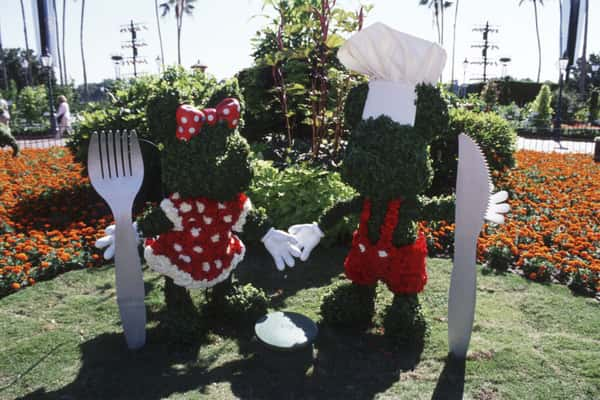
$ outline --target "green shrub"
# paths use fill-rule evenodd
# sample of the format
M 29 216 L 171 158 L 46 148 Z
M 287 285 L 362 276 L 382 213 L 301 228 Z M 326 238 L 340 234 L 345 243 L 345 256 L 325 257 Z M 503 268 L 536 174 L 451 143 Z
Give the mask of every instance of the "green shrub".
M 540 128 L 549 127 L 551 124 L 553 110 L 551 106 L 552 100 L 552 94 L 548 85 L 543 85 L 540 90 L 537 97 L 531 105 L 531 108 L 529 118 L 529 125 Z
M 323 322 L 329 325 L 346 328 L 354 327 L 359 328 L 363 328 L 370 325 L 375 311 L 375 296 L 376 286 L 369 286 L 357 285 L 344 279 L 331 285 L 322 297 L 320 311 Z
M 355 196 L 355 190 L 343 183 L 338 173 L 327 171 L 317 167 L 312 167 L 305 164 L 291 166 L 281 171 L 274 168 L 269 161 L 253 160 L 254 178 L 248 193 L 255 207 L 263 207 L 276 227 L 285 230 L 291 225 L 301 223 L 308 223 L 319 220 L 326 210 L 339 201 L 349 200 Z M 358 221 L 357 217 L 343 219 L 330 230 L 322 243 L 326 246 L 339 241 L 348 241 L 356 228 Z
M 499 245 L 489 247 L 485 255 L 486 259 L 486 266 L 490 269 L 499 272 L 506 272 L 511 266 L 514 260 L 514 257 L 509 246 Z
M 49 116 L 44 116 L 44 113 L 49 112 L 49 107 L 46 87 L 42 85 L 38 86 L 28 86 L 22 89 L 17 96 L 16 101 L 13 103 L 11 111 L 11 118 L 14 122 L 13 130 L 19 131 L 19 126 L 23 126 L 49 123 Z
M 429 334 L 429 328 L 422 308 L 419 302 L 417 295 L 395 295 L 392 304 L 386 307 L 383 323 L 385 334 L 395 342 L 399 344 L 405 344 L 422 346 Z
M 174 91 L 178 92 L 184 101 L 188 101 L 201 108 L 209 103 L 210 97 L 220 88 L 231 85 L 230 81 L 218 82 L 209 75 L 185 71 L 181 68 L 174 67 L 166 70 L 160 78 L 153 76 L 142 77 L 126 81 L 116 81 L 111 90 L 115 100 L 108 104 L 94 104 L 87 110 L 81 113 L 82 122 L 72 135 L 69 146 L 80 161 L 85 161 L 87 156 L 87 144 L 90 134 L 96 131 L 109 130 L 136 130 L 139 137 L 158 144 L 161 139 L 152 137 L 148 126 L 147 105 L 150 98 L 158 96 L 163 96 Z M 243 103 L 239 92 L 236 97 Z M 217 104 L 209 104 L 213 106 Z
M 430 153 L 433 161 L 434 177 L 433 182 L 428 194 L 433 195 L 448 194 L 453 192 L 456 178 L 458 155 L 458 135 L 463 132 L 472 137 L 479 145 L 486 157 L 491 173 L 513 167 L 515 162 L 514 155 L 516 147 L 516 132 L 506 120 L 494 113 L 490 112 L 479 113 L 463 109 L 450 109 L 450 126 L 447 132 L 440 136 L 431 144 Z
M 245 285 L 235 285 L 231 286 L 230 292 L 225 296 L 223 304 L 219 305 L 219 317 L 233 325 L 239 325 L 241 326 L 256 322 L 259 318 L 267 313 L 269 301 L 267 296 L 263 290 L 255 287 L 250 283 Z
M 540 282 L 549 282 L 551 279 L 555 270 L 554 265 L 549 261 L 544 258 L 538 257 L 534 257 L 532 258 L 525 258 L 522 267 L 523 272 L 527 278 Z
M 573 293 L 586 296 L 594 296 L 600 287 L 600 284 L 598 284 L 598 279 L 600 279 L 600 274 L 597 273 L 584 268 L 579 268 L 572 274 L 570 282 L 569 281 L 568 286 Z
M 576 110 L 574 117 L 576 122 L 582 123 L 586 123 L 589 119 L 590 112 L 589 111 L 589 110 L 587 106 Z
M 490 79 L 484 86 L 482 90 L 480 95 L 481 99 L 486 105 L 488 110 L 492 109 L 498 102 L 499 90 L 498 86 L 496 82 Z

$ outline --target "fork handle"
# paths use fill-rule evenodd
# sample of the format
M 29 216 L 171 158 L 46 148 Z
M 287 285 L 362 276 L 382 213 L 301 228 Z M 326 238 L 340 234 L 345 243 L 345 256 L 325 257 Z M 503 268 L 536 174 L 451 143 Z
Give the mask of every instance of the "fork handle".
M 144 301 L 145 294 L 143 277 L 140 259 L 138 251 L 138 243 L 137 234 L 132 225 L 131 212 L 125 215 L 115 216 L 116 223 L 115 234 L 115 259 L 117 300 L 124 332 L 127 344 L 130 349 L 139 349 L 145 344 L 146 336 L 145 328 L 146 322 L 146 313 Z

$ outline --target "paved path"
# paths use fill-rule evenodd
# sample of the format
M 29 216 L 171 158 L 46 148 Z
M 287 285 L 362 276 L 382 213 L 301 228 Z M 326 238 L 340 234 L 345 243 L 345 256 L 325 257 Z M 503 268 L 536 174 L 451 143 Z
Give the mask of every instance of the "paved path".
M 518 137 L 517 144 L 517 150 L 530 150 L 544 152 L 576 153 L 581 153 L 594 154 L 594 145 L 593 141 L 587 142 L 561 140 L 560 145 L 555 140 L 539 139 L 534 139 Z

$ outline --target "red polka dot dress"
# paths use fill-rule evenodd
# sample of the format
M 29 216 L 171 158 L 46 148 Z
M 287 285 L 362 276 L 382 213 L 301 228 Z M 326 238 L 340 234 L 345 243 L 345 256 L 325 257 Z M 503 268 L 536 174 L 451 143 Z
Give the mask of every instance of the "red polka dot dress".
M 228 278 L 239 262 L 244 258 L 245 246 L 233 232 L 241 232 L 248 212 L 251 208 L 251 202 L 243 192 L 230 201 L 220 202 L 202 197 L 182 199 L 177 192 L 160 202 L 160 207 L 174 226 L 172 230 L 146 241 L 144 256 L 149 266 L 156 271 L 172 278 L 177 285 L 189 288 L 209 288 Z

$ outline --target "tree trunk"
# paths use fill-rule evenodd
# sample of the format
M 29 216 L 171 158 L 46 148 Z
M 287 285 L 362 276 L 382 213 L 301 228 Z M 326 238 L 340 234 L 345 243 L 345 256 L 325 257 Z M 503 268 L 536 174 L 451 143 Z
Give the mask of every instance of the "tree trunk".
M 177 30 L 177 47 L 178 61 L 178 65 L 181 66 L 181 28 L 178 27 Z
M 29 53 L 30 49 L 29 48 L 28 35 L 26 21 L 26 17 L 24 5 L 23 0 L 20 0 L 21 11 L 22 13 L 23 25 L 25 41 L 26 51 L 26 58 L 28 62 L 28 65 L 26 73 L 26 84 L 30 84 L 31 80 L 31 62 L 29 62 Z
M 586 58 L 587 48 L 588 26 L 588 18 L 589 4 L 589 0 L 586 0 L 586 4 L 585 11 L 586 13 L 584 27 L 584 36 L 581 63 L 579 85 L 579 89 L 581 97 L 585 97 L 586 88 L 587 72 L 587 65 Z
M 456 37 L 456 29 L 458 10 L 459 4 L 459 0 L 456 0 L 455 9 L 454 21 L 453 28 L 453 35 L 452 52 L 452 56 L 451 77 L 451 81 L 452 85 L 454 83 L 455 65 L 455 59 Z
M 444 39 L 444 0 L 440 0 L 440 6 L 441 24 L 441 44 L 443 47 Z
M 55 23 L 56 39 L 58 62 L 59 74 L 60 84 L 64 86 L 64 78 L 63 73 L 61 52 L 60 39 L 60 34 L 58 20 L 58 16 L 56 4 L 56 0 L 53 0 L 52 3 L 55 19 Z
M 541 49 L 541 41 L 540 37 L 538 19 L 537 4 L 537 0 L 534 0 L 533 3 L 534 7 L 535 21 L 537 39 L 538 49 L 538 62 L 537 83 L 541 82 L 540 81 L 541 69 L 542 56 Z
M 67 69 L 65 40 L 66 34 L 66 0 L 63 0 L 62 17 L 62 50 L 63 48 L 62 57 L 62 64 L 64 72 L 63 71 L 65 82 L 67 85 L 68 83 L 68 78 Z
M 84 88 L 84 92 L 87 99 L 87 95 L 88 97 L 87 77 L 85 60 L 84 47 L 83 33 L 84 23 L 85 1 L 86 0 L 82 0 L 81 14 L 80 33 L 80 45 L 82 62 L 83 72 Z
M 155 0 L 155 9 L 157 26 L 161 55 L 161 69 L 164 68 L 164 53 L 162 36 L 159 15 L 158 4 L 158 0 Z

